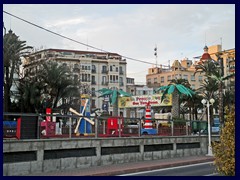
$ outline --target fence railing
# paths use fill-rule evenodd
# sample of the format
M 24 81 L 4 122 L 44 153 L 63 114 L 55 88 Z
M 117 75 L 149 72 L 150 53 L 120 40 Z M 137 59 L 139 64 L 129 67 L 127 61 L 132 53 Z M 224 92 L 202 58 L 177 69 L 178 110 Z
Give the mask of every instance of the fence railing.
M 119 117 L 94 117 L 78 116 L 70 114 L 66 115 L 54 114 L 38 114 L 16 113 L 4 113 L 4 117 L 7 117 L 7 119 L 3 121 L 3 137 L 6 138 L 29 139 L 59 138 L 76 138 L 91 137 L 95 138 L 112 137 L 125 137 L 158 136 L 185 136 L 197 134 L 198 135 L 207 134 L 207 125 L 206 121 L 173 120 L 159 119 L 152 119 L 152 128 L 145 128 L 144 124 L 146 119 L 133 118 Z M 46 119 L 51 120 L 46 122 Z M 6 120 L 8 119 L 15 119 L 13 120 Z

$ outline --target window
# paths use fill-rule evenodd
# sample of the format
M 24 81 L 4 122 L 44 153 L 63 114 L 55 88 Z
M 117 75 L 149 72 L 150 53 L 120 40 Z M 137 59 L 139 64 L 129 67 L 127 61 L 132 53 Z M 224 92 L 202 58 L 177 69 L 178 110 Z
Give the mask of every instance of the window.
M 154 84 L 158 83 L 157 82 L 157 78 L 154 78 Z
M 95 76 L 92 76 L 92 83 L 95 84 L 96 84 Z
M 116 67 L 116 72 L 118 72 L 118 67 Z
M 107 67 L 106 66 L 102 66 L 102 72 L 106 72 L 105 73 L 107 72 Z
M 132 111 L 130 113 L 130 118 L 135 118 L 135 113 L 136 112 Z
M 147 79 L 147 84 L 151 84 L 151 79 Z
M 167 75 L 167 80 L 170 81 L 171 81 L 171 75 L 169 75 L 168 77 Z
M 92 65 L 92 73 L 96 73 L 96 66 L 94 65 Z
M 110 71 L 112 71 L 113 70 L 111 65 L 110 67 Z
M 188 80 L 188 75 L 183 75 L 183 79 Z
M 123 74 L 123 69 L 121 65 L 119 68 L 119 73 L 122 74 Z
M 92 99 L 92 100 L 91 104 L 92 108 L 96 108 L 95 100 Z
M 195 76 L 193 75 L 191 75 L 191 81 L 195 81 Z
M 164 77 L 161 77 L 161 83 L 164 83 Z
M 92 93 L 92 96 L 96 96 L 95 92 L 95 88 L 93 88 L 91 89 Z
M 106 76 L 102 76 L 102 82 L 104 82 L 105 84 L 106 80 Z

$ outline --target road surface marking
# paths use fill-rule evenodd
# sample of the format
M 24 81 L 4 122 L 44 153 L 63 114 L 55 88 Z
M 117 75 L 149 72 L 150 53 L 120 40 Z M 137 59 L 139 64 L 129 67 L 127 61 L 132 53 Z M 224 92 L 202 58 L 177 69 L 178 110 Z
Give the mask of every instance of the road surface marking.
M 153 172 L 156 172 L 168 170 L 178 169 L 180 168 L 191 167 L 201 165 L 209 164 L 213 164 L 213 162 L 203 162 L 205 163 L 192 164 L 188 165 L 180 166 L 173 167 L 160 169 L 145 171 L 137 172 L 138 173 L 133 173 L 118 175 L 119 176 L 128 176 L 141 174 Z

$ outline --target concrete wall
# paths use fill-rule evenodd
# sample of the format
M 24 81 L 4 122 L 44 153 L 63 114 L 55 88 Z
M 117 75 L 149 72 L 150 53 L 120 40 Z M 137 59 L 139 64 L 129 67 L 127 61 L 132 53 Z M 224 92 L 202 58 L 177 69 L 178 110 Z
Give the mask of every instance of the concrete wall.
M 65 169 L 84 168 L 92 166 L 110 165 L 111 164 L 124 163 L 167 158 L 202 155 L 207 154 L 207 147 L 208 141 L 207 136 L 185 136 L 181 137 L 177 136 L 172 136 L 170 137 L 158 137 L 116 138 L 103 138 L 95 139 L 91 138 L 77 139 L 55 139 L 23 140 L 19 141 L 15 140 L 4 140 L 3 145 L 3 158 L 4 156 L 3 173 L 4 176 L 14 176 L 53 171 L 61 170 Z M 216 135 L 211 141 L 215 141 L 220 138 Z

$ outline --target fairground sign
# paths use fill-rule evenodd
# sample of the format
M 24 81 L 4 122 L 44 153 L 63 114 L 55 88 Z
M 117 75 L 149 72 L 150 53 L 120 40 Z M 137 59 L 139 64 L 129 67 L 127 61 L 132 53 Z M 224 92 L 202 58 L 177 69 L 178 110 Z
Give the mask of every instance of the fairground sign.
M 144 107 L 149 102 L 151 106 L 172 106 L 172 95 L 168 95 L 168 93 L 162 102 L 161 101 L 161 94 L 156 94 L 158 95 L 144 95 L 140 96 L 124 97 L 120 97 L 118 102 L 119 108 L 127 108 L 140 107 Z

